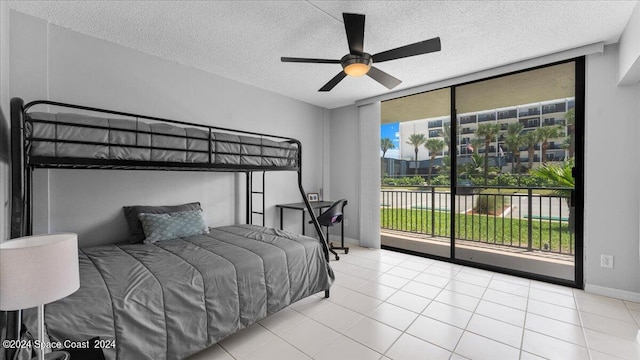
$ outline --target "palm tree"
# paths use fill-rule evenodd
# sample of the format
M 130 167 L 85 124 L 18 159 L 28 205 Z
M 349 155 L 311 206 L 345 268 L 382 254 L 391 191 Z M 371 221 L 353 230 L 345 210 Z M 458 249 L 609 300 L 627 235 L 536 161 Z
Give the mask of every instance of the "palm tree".
M 430 157 L 429 169 L 428 180 L 429 185 L 431 180 L 433 164 L 436 156 L 442 153 L 445 146 L 445 142 L 441 139 L 435 138 L 433 139 L 429 139 L 424 143 L 424 147 L 428 150 Z
M 472 139 L 471 139 L 470 143 L 473 149 L 472 152 L 472 154 L 478 154 L 478 150 L 484 145 L 484 143 L 483 139 L 474 138 Z
M 530 131 L 522 136 L 523 141 L 523 145 L 527 146 L 528 150 L 528 169 L 532 169 L 535 150 L 535 145 L 537 145 L 539 141 L 538 133 L 535 131 Z
M 489 170 L 488 161 L 490 143 L 495 139 L 499 132 L 500 128 L 499 124 L 491 123 L 479 125 L 476 134 L 477 137 L 484 140 L 484 185 L 486 185 L 488 180 L 488 168 Z
M 512 173 L 515 173 L 517 163 L 518 170 L 520 166 L 520 152 L 519 148 L 522 144 L 521 134 L 520 134 L 523 129 L 523 125 L 520 123 L 513 123 L 508 125 L 506 138 L 505 140 L 505 144 L 507 148 L 512 154 Z
M 419 149 L 419 146 L 425 143 L 426 139 L 424 134 L 420 134 L 414 133 L 409 136 L 407 143 L 406 141 L 406 143 L 414 146 L 415 158 L 415 174 L 417 174 L 418 168 L 417 158 Z
M 442 132 L 441 130 L 441 135 L 444 139 L 446 146 L 448 147 L 446 155 L 450 155 L 451 145 L 451 127 L 448 125 L 444 125 Z M 456 156 L 458 151 L 457 146 L 456 145 L 455 149 L 456 151 Z
M 543 127 L 536 129 L 537 134 L 539 139 L 538 139 L 541 144 L 541 155 L 543 163 L 546 163 L 546 156 L 549 145 L 548 140 L 562 136 L 563 130 L 561 126 L 557 125 L 558 126 L 551 126 Z
M 394 149 L 395 147 L 392 140 L 389 138 L 385 138 L 381 139 L 381 149 L 383 153 L 382 155 L 381 162 L 381 175 L 384 180 L 385 173 L 384 170 L 385 167 L 384 164 L 384 160 L 386 153 L 389 149 Z
M 561 165 L 549 164 L 545 164 L 529 172 L 533 175 L 545 179 L 551 183 L 551 186 L 558 188 L 566 188 L 553 190 L 554 195 L 561 196 L 565 198 L 569 207 L 569 230 L 573 233 L 575 230 L 575 208 L 571 202 L 571 192 L 575 187 L 575 179 L 573 176 L 573 169 L 575 165 L 574 158 L 570 158 Z
M 395 146 L 390 138 L 385 138 L 381 139 L 381 149 L 383 153 L 382 158 L 384 158 L 387 151 L 395 148 Z
M 568 140 L 569 141 L 568 146 L 568 157 L 573 157 L 575 150 L 575 108 L 571 108 L 566 112 L 565 117 L 567 128 L 567 133 L 569 137 Z

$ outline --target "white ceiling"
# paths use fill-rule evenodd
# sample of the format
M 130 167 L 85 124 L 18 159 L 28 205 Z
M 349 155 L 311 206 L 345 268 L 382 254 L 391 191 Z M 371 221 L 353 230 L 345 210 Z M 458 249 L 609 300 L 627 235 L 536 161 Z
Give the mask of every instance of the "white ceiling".
M 538 56 L 603 41 L 607 44 L 617 42 L 632 12 L 638 1 L 333 1 L 309 1 L 10 1 L 10 8 L 47 20 L 54 24 L 209 72 L 323 107 L 333 108 L 351 104 L 358 100 L 390 92 L 369 77 L 346 78 L 329 93 L 316 91 L 341 70 L 340 64 L 314 64 L 280 63 L 280 56 L 339 59 L 348 52 L 342 16 L 343 11 L 366 14 L 364 50 L 372 54 L 437 36 L 442 40 L 442 51 L 435 53 L 381 63 L 377 67 L 404 81 L 395 91 Z

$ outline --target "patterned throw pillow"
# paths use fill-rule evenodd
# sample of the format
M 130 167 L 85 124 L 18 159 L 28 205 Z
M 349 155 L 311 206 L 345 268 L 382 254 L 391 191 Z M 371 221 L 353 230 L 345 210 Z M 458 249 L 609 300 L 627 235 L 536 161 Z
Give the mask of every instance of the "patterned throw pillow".
M 178 212 L 197 210 L 201 210 L 201 206 L 199 202 L 194 202 L 181 205 L 169 206 L 142 206 L 138 205 L 134 206 L 124 206 L 123 208 L 125 217 L 127 221 L 130 232 L 129 242 L 134 243 L 141 243 L 145 239 L 143 227 L 140 221 L 138 215 L 142 213 L 155 214 L 164 214 Z
M 157 214 L 143 213 L 138 215 L 142 225 L 146 239 L 143 241 L 146 243 L 153 243 L 157 241 L 161 241 L 190 236 L 204 234 L 209 232 L 208 228 L 205 224 L 201 210 L 193 210 L 191 211 L 176 212 L 164 214 Z

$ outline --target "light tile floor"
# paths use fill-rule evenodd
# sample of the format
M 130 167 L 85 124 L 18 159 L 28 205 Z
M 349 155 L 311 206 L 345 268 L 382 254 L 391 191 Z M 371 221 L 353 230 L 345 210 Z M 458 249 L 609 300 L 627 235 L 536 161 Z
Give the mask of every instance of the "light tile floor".
M 581 359 L 640 359 L 640 344 L 636 339 L 640 325 L 640 304 L 586 293 L 578 290 L 385 250 L 375 250 L 352 246 L 350 253 L 331 263 L 336 275 L 329 300 L 324 298 L 322 293 L 304 299 L 194 356 L 190 360 L 268 359 L 286 360 L 309 359 L 333 360 L 380 359 L 416 360 L 421 359 L 560 359 L 564 360 Z

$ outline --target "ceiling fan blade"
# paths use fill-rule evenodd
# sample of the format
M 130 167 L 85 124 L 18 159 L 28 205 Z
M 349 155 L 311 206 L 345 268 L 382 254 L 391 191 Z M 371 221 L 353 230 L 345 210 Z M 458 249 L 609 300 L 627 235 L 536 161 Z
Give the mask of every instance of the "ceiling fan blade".
M 281 62 L 285 62 L 306 63 L 319 63 L 336 64 L 340 64 L 340 60 L 325 59 L 303 58 L 285 57 L 281 57 Z
M 418 55 L 439 51 L 441 50 L 441 45 L 440 38 L 436 37 L 431 39 L 411 44 L 386 51 L 376 54 L 372 56 L 374 63 L 403 58 Z
M 402 81 L 377 68 L 372 66 L 367 74 L 367 75 L 375 80 L 389 89 L 392 89 L 399 85 Z
M 343 18 L 348 42 L 350 54 L 355 55 L 360 55 L 364 52 L 363 43 L 364 39 L 364 35 L 365 15 L 357 14 L 343 13 Z
M 320 89 L 318 90 L 321 92 L 326 92 L 332 90 L 347 74 L 343 71 L 341 71 Z

